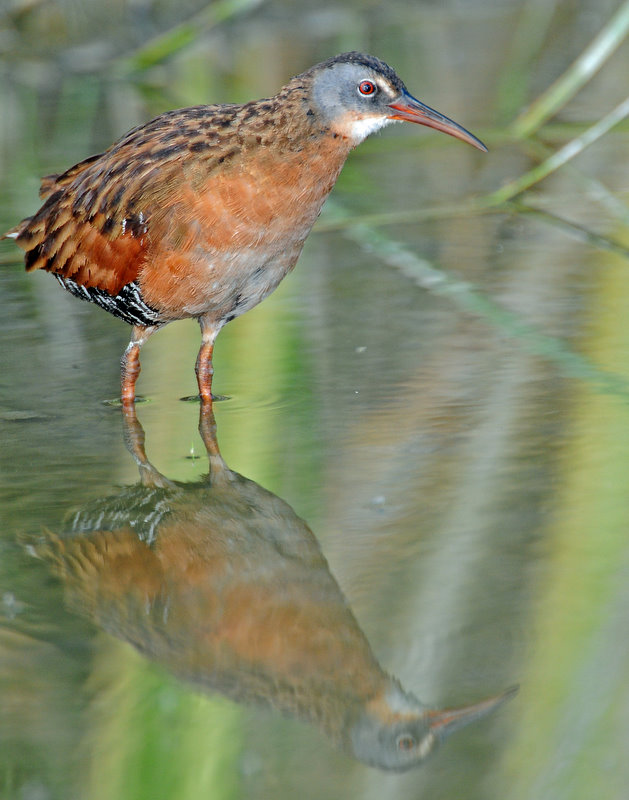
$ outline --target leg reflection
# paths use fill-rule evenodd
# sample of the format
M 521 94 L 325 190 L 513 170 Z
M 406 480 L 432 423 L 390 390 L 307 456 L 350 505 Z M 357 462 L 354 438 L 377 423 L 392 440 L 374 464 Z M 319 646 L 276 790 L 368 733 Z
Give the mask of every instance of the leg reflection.
M 338 746 L 360 761 L 385 769 L 404 770 L 420 763 L 453 731 L 493 711 L 514 693 L 514 689 L 470 706 L 445 711 L 427 708 L 381 667 L 328 566 L 313 532 L 282 499 L 226 467 L 220 454 L 211 403 L 201 403 L 199 426 L 210 464 L 209 479 L 186 484 L 169 480 L 151 465 L 145 453 L 145 436 L 132 405 L 123 409 L 125 443 L 140 469 L 140 483 L 89 504 L 73 516 L 70 528 L 63 536 L 50 535 L 42 551 L 65 582 L 70 605 L 168 669 L 176 676 L 206 690 L 220 692 L 238 702 L 260 704 L 313 723 Z

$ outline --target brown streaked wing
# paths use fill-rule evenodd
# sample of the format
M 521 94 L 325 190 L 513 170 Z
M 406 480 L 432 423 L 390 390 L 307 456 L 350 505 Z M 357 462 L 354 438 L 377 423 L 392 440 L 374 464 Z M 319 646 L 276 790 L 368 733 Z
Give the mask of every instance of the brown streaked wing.
M 84 160 L 58 176 L 49 176 L 42 181 L 42 193 L 47 199 L 36 214 L 24 220 L 12 232 L 17 244 L 26 251 L 26 267 L 28 271 L 43 269 L 67 278 L 87 288 L 96 288 L 115 295 L 127 284 L 135 280 L 153 245 L 159 241 L 159 229 L 164 220 L 164 209 L 181 190 L 185 179 L 184 164 L 188 158 L 214 163 L 216 147 L 206 140 L 200 126 L 203 108 L 193 108 L 165 114 L 127 134 L 104 153 Z M 200 153 L 199 142 L 205 145 Z
M 42 200 L 46 199 L 54 192 L 68 185 L 75 177 L 86 169 L 91 164 L 103 157 L 103 152 L 95 155 L 91 156 L 76 164 L 61 174 L 53 174 L 45 176 L 41 179 L 39 195 Z

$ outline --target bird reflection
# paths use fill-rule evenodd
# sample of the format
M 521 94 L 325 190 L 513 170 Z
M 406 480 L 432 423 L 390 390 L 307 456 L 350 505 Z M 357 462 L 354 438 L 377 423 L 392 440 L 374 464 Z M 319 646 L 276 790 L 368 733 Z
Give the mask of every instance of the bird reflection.
M 183 484 L 166 479 L 146 458 L 143 429 L 132 406 L 123 408 L 125 443 L 139 466 L 140 483 L 83 507 L 72 517 L 66 537 L 49 534 L 40 551 L 64 582 L 69 605 L 179 677 L 203 689 L 220 692 L 238 702 L 261 704 L 315 724 L 338 746 L 362 762 L 387 770 L 405 770 L 423 761 L 449 733 L 494 710 L 517 690 L 513 689 L 462 709 L 428 709 L 379 666 L 310 529 L 282 499 L 226 467 L 217 446 L 215 420 L 210 408 L 202 407 L 199 427 L 209 457 L 210 471 L 205 481 Z

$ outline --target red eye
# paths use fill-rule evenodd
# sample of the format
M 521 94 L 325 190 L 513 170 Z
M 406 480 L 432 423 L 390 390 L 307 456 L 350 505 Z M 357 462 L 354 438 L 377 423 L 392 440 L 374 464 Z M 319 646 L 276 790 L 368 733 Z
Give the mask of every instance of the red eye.
M 416 743 L 415 739 L 411 735 L 403 734 L 398 737 L 397 742 L 397 746 L 399 750 L 404 751 L 410 751 L 415 747 Z
M 358 89 L 361 94 L 365 96 L 373 95 L 376 91 L 376 85 L 372 82 L 368 80 L 364 80 L 358 85 Z

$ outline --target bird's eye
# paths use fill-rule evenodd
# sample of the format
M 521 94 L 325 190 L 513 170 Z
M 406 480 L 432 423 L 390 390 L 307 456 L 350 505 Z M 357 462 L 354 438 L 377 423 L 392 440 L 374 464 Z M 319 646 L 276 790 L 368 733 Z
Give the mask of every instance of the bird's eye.
M 372 81 L 368 80 L 364 80 L 359 83 L 358 88 L 360 95 L 367 96 L 374 95 L 377 89 L 376 85 Z
M 403 734 L 398 737 L 396 742 L 397 748 L 401 751 L 408 752 L 415 748 L 416 744 L 414 737 L 408 734 Z

